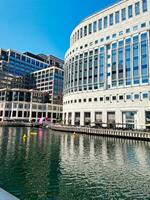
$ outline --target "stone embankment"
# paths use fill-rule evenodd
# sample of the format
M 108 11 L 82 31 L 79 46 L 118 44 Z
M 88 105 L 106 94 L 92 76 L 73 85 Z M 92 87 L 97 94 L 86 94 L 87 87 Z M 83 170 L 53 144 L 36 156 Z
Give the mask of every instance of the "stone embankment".
M 130 130 L 121 130 L 113 129 L 97 128 L 79 127 L 69 126 L 53 125 L 48 126 L 53 130 L 57 131 L 70 132 L 71 132 L 75 134 L 87 134 L 100 136 L 111 137 L 125 138 L 129 139 L 144 140 L 149 140 L 150 142 L 150 132 L 146 131 Z
M 23 122 L 12 122 L 7 121 L 3 122 L 0 122 L 0 126 L 8 126 L 21 127 L 32 127 L 33 125 L 33 123 Z

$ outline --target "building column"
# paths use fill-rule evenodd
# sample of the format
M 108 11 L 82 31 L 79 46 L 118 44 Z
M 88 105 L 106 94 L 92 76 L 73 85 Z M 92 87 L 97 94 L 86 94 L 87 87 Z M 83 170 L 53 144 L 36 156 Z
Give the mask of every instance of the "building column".
M 146 128 L 145 123 L 145 110 L 141 109 L 143 110 L 140 110 L 138 111 L 136 116 L 135 117 L 135 128 L 140 129 L 145 129 Z
M 118 110 L 115 112 L 115 123 L 118 124 L 116 123 L 122 124 L 123 120 L 122 119 L 122 112 Z
M 80 125 L 83 126 L 84 126 L 84 112 L 82 110 L 80 113 Z
M 103 127 L 104 125 L 106 128 L 107 124 L 107 111 L 103 111 L 102 114 L 102 123 L 104 123 Z
M 72 112 L 72 120 L 71 125 L 73 125 L 74 127 L 75 123 L 75 112 Z
M 30 104 L 29 117 L 29 122 L 31 122 L 32 116 L 32 103 Z
M 91 126 L 95 126 L 95 112 L 93 111 L 91 111 Z
M 68 125 L 68 112 L 66 112 L 66 125 Z
M 62 118 L 63 122 L 63 126 L 64 125 L 65 115 L 64 111 L 63 114 Z

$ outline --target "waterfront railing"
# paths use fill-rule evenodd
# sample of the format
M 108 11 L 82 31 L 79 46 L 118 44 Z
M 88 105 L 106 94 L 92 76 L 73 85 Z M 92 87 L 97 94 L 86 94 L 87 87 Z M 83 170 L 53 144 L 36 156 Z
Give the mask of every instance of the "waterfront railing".
M 110 129 L 104 128 L 106 129 L 101 128 L 97 128 L 83 127 L 65 126 L 63 125 L 50 125 L 51 130 L 60 131 L 68 132 L 77 133 L 75 134 L 80 133 L 94 135 L 102 136 L 113 137 L 118 137 L 122 138 L 135 139 L 150 140 L 150 132 L 146 131 L 141 131 L 135 130 L 137 131 L 129 130 L 124 130 Z

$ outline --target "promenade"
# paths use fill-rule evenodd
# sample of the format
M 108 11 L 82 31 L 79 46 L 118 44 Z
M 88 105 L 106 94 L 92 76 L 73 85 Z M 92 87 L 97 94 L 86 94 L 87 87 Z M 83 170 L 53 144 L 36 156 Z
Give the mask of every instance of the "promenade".
M 150 141 L 150 132 L 134 130 L 125 130 L 101 128 L 95 128 L 81 127 L 67 126 L 55 125 L 51 125 L 50 127 L 51 129 L 56 131 L 71 132 L 75 134 L 87 134 L 100 136 L 109 137 L 127 138 L 128 139 L 145 140 Z

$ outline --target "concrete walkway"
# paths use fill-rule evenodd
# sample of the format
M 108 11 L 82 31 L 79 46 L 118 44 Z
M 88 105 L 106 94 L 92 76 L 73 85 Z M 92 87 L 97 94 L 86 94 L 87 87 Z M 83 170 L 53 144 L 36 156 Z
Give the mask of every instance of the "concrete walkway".
M 7 192 L 0 188 L 0 200 L 20 200 Z

